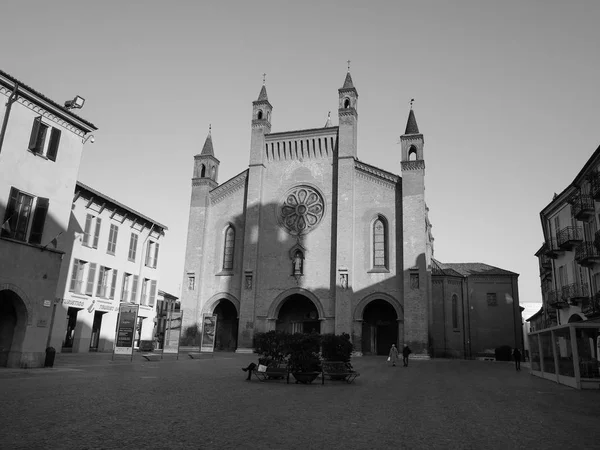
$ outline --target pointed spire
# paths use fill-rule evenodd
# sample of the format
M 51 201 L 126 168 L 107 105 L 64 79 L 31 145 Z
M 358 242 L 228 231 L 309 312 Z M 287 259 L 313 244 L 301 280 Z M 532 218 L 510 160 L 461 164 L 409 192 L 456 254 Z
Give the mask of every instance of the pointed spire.
M 201 154 L 201 156 L 214 156 L 213 146 L 211 134 L 211 125 L 209 125 L 209 132 L 205 141 Z
M 265 81 L 266 83 L 266 73 L 263 73 L 263 84 L 258 98 L 257 101 L 267 101 L 268 103 L 268 98 L 266 88 Z
M 324 128 L 332 127 L 331 117 L 329 116 L 331 116 L 331 112 L 329 112 L 328 115 L 328 117 L 325 125 Z
M 352 78 L 349 71 L 348 71 L 346 75 L 346 76 L 342 89 L 354 89 Z
M 420 134 L 417 124 L 413 109 L 412 108 L 412 103 L 414 100 L 413 98 L 411 101 L 411 106 L 405 132 L 404 134 Z

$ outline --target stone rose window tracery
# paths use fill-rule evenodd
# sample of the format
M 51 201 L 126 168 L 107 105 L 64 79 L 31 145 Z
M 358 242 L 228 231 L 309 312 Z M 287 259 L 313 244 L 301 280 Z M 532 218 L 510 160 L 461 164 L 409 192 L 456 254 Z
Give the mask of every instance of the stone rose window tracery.
M 324 202 L 322 197 L 317 190 L 309 186 L 298 186 L 291 189 L 286 195 L 280 210 L 280 219 L 282 224 L 291 234 L 296 235 L 306 234 L 316 227 L 322 219 L 324 214 Z

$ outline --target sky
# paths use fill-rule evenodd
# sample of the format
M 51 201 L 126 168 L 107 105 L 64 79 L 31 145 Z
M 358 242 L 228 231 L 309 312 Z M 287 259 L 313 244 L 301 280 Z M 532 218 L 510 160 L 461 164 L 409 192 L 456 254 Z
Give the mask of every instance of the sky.
M 404 131 L 411 97 L 419 128 L 425 139 L 426 199 L 433 228 L 435 258 L 443 262 L 482 262 L 519 273 L 520 300 L 526 319 L 541 307 L 541 294 L 536 253 L 543 241 L 539 211 L 570 183 L 600 143 L 599 34 L 600 2 L 594 1 L 313 1 L 111 1 L 48 1 L 4 0 L 0 17 L 0 68 L 59 103 L 80 95 L 87 100 L 78 114 L 98 126 L 94 143 L 86 142 L 78 180 L 168 226 L 161 252 L 161 289 L 179 296 L 183 274 L 194 154 L 200 153 L 211 123 L 215 155 L 220 161 L 219 182 L 223 182 L 248 168 L 252 101 L 258 97 L 264 74 L 272 111 L 272 132 L 324 126 L 329 110 L 337 126 L 338 89 L 343 85 L 348 59 L 358 96 L 358 159 L 400 175 L 400 136 Z

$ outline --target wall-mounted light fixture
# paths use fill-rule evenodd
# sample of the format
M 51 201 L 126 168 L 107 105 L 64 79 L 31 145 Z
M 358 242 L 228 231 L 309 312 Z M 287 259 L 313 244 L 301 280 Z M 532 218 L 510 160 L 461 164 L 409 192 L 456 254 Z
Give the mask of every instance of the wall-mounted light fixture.
M 71 109 L 78 109 L 82 108 L 85 102 L 85 99 L 77 95 L 73 100 L 69 100 L 65 102 L 64 107 L 70 110 Z
M 92 145 L 95 141 L 95 136 L 92 134 L 91 134 L 82 139 L 82 143 L 84 144 L 89 140 Z

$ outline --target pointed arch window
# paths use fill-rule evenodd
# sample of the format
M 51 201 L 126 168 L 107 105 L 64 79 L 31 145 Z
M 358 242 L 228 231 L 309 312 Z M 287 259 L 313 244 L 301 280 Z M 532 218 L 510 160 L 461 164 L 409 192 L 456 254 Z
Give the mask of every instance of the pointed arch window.
M 201 164 L 201 166 L 200 177 L 205 177 L 205 174 L 206 168 L 204 164 Z
M 223 263 L 223 270 L 233 270 L 234 243 L 235 239 L 235 232 L 234 228 L 230 225 L 225 232 L 224 250 Z
M 387 225 L 384 219 L 380 216 L 374 221 L 372 230 L 373 234 L 373 268 L 388 269 L 388 264 L 387 249 L 388 245 L 387 240 Z
M 453 294 L 452 299 L 452 323 L 453 329 L 457 330 L 459 328 L 458 321 L 458 298 L 456 294 Z

